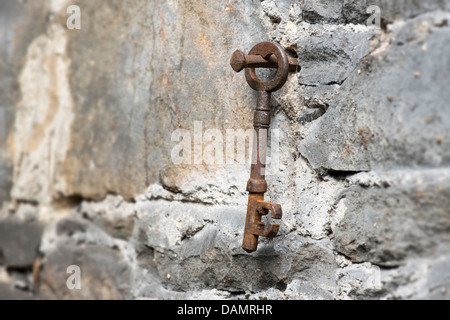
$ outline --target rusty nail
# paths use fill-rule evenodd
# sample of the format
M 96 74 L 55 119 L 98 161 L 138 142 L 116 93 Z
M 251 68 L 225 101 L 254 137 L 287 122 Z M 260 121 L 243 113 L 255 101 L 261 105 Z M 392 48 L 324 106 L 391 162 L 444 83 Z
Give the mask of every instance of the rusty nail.
M 259 55 L 246 55 L 240 50 L 236 50 L 233 54 L 230 62 L 231 66 L 235 72 L 239 72 L 246 68 L 278 68 L 278 63 L 277 59 L 275 55 L 271 55 L 267 60 L 263 57 Z M 289 71 L 299 71 L 300 67 L 296 58 L 288 57 L 289 67 Z

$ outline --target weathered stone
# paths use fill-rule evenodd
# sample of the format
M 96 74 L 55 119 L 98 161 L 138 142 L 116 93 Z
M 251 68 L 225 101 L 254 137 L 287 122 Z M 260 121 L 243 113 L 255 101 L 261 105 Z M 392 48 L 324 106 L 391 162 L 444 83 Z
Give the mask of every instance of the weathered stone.
M 9 278 L 10 276 L 10 281 L 9 281 L 14 288 L 30 293 L 34 293 L 35 286 L 33 276 L 33 270 L 37 270 L 34 266 L 38 266 L 38 259 L 33 267 L 21 268 L 8 268 Z
M 313 99 L 309 97 L 305 99 L 304 103 L 307 109 L 297 119 L 300 123 L 305 123 L 310 122 L 317 119 L 327 112 L 325 111 L 329 108 L 328 104 L 316 98 Z
M 294 21 L 298 23 L 303 21 L 312 24 L 368 24 L 368 20 L 376 13 L 371 8 L 374 6 L 379 7 L 380 19 L 383 25 L 403 19 L 411 19 L 421 14 L 437 10 L 450 10 L 450 1 L 446 0 L 430 0 L 426 1 L 406 0 L 399 1 L 379 0 L 335 0 L 331 1 L 319 0 L 306 0 L 299 3 L 294 1 L 288 0 L 275 1 L 273 0 L 266 0 L 262 2 L 263 11 L 268 15 L 272 22 L 278 24 L 281 22 Z M 293 20 L 292 13 L 297 11 L 297 16 Z M 298 5 L 298 9 L 294 7 Z
M 19 290 L 14 288 L 10 285 L 6 283 L 1 283 L 0 281 L 0 299 L 3 300 L 33 300 L 38 298 L 33 294 L 29 292 Z
M 383 299 L 404 299 L 422 300 L 426 299 L 435 300 L 448 300 L 450 295 L 450 264 L 450 259 L 447 251 L 439 255 L 430 254 L 430 257 L 409 260 L 403 265 L 398 268 L 383 270 L 381 274 L 381 279 L 384 291 Z
M 14 147 L 14 184 L 12 192 L 12 197 L 19 200 L 38 202 L 47 202 L 54 198 L 59 198 L 63 195 L 67 195 L 64 178 L 60 173 L 61 164 L 66 156 L 69 143 L 73 103 L 68 81 L 68 77 L 70 62 L 66 55 L 67 38 L 65 29 L 61 25 L 52 24 L 47 28 L 46 32 L 35 38 L 28 48 L 27 55 L 19 77 L 20 90 L 21 98 L 17 105 L 14 129 L 12 136 Z
M 101 229 L 109 235 L 114 238 L 126 240 L 130 239 L 133 233 L 134 227 L 134 221 L 135 209 L 132 203 L 128 203 L 121 197 L 107 196 L 101 203 L 95 202 L 83 202 L 77 210 L 76 209 L 77 216 L 87 219 L 93 224 Z
M 347 23 L 360 24 L 365 24 L 369 18 L 374 12 L 368 12 L 368 8 L 371 6 L 377 6 L 380 10 L 380 18 L 387 19 L 387 12 L 385 9 L 386 5 L 389 5 L 389 3 L 385 2 L 386 3 L 381 10 L 381 4 L 382 0 L 349 0 L 344 0 L 342 6 L 342 13 L 343 17 Z
M 272 288 L 265 290 L 260 291 L 256 293 L 252 293 L 248 291 L 244 294 L 236 296 L 236 299 L 241 300 L 333 300 L 333 295 L 328 291 L 323 289 L 312 284 L 306 280 L 300 280 L 296 279 L 289 283 L 284 291 L 278 289 Z M 208 297 L 213 297 L 218 294 L 213 290 L 213 292 L 203 291 L 200 293 Z M 223 294 L 221 291 L 219 294 Z
M 231 6 L 226 0 L 212 3 L 202 1 L 190 2 L 138 2 L 108 1 L 98 5 L 85 0 L 79 4 L 83 7 L 84 18 L 82 30 L 69 34 L 68 54 L 72 62 L 70 80 L 75 106 L 75 116 L 71 139 L 71 147 L 64 166 L 64 175 L 68 181 L 68 192 L 94 198 L 103 197 L 108 191 L 118 193 L 128 199 L 141 193 L 151 184 L 158 181 L 160 169 L 171 163 L 170 152 L 174 144 L 171 140 L 172 131 L 178 128 L 190 129 L 195 120 L 202 121 L 208 126 L 218 126 L 223 129 L 223 124 L 227 122 L 237 127 L 251 127 L 251 97 L 240 89 L 245 81 L 241 75 L 234 75 L 228 64 L 230 54 L 238 48 L 246 51 L 263 36 L 262 28 L 253 22 L 258 12 L 258 5 L 251 3 L 236 3 Z M 228 25 L 226 29 L 211 27 L 217 25 Z
M 200 204 L 175 204 L 162 201 L 158 201 L 151 204 L 141 203 L 138 210 L 138 224 L 145 234 L 141 240 L 145 246 L 153 249 L 153 260 L 163 284 L 172 290 L 196 290 L 202 288 L 214 288 L 233 292 L 249 290 L 254 292 L 274 287 L 285 290 L 286 284 L 296 278 L 311 279 L 321 283 L 321 287 L 325 290 L 332 288 L 332 276 L 335 266 L 334 258 L 327 242 L 311 241 L 307 244 L 303 244 L 304 238 L 293 236 L 281 236 L 271 241 L 261 239 L 258 251 L 252 255 L 245 253 L 241 247 L 245 208 L 226 207 L 222 208 L 213 207 L 206 209 Z M 318 268 L 323 271 L 320 275 L 313 272 Z M 184 210 L 176 209 L 182 206 Z
M 378 6 L 380 9 L 380 17 L 383 24 L 391 23 L 397 20 L 412 18 L 424 13 L 436 10 L 450 10 L 450 1 L 446 0 L 430 0 L 426 1 L 404 0 L 400 1 L 378 0 L 344 0 L 343 2 L 342 13 L 347 23 L 367 23 L 367 19 L 373 14 L 372 10 L 369 14 L 367 9 L 371 6 Z
M 448 209 L 450 205 L 450 186 L 449 181 L 450 170 L 430 170 L 413 174 L 406 172 L 388 173 L 382 174 L 390 178 L 396 177 L 404 181 L 394 183 L 388 188 L 351 186 L 342 194 L 342 200 L 345 211 L 341 220 L 337 225 L 332 225 L 336 249 L 355 262 L 370 262 L 378 265 L 391 266 L 396 266 L 402 263 L 406 258 L 422 256 L 434 251 L 439 245 L 448 246 L 450 239 L 450 213 Z
M 339 194 L 345 187 L 341 180 L 331 177 L 320 178 L 309 166 L 305 159 L 299 158 L 295 163 L 295 179 L 293 184 L 285 187 L 288 190 L 296 191 L 290 196 L 294 198 L 292 202 L 287 200 L 282 192 L 278 202 L 283 203 L 283 209 L 286 213 L 283 218 L 283 225 L 287 233 L 294 230 L 305 237 L 310 237 L 315 240 L 326 239 L 330 233 L 330 211 L 332 211 L 334 203 L 339 199 Z M 280 185 L 283 184 L 284 179 L 281 179 Z
M 1 217 L 14 215 L 19 224 L 0 234 L 0 296 L 16 296 L 13 287 L 32 291 L 41 279 L 39 298 L 56 299 L 148 299 L 380 299 L 448 298 L 449 199 L 449 121 L 447 107 L 449 13 L 435 10 L 450 10 L 449 0 L 361 1 L 346 0 L 182 1 L 76 1 L 81 9 L 81 31 L 66 28 L 68 0 L 1 2 L 0 25 L 5 29 L 0 38 L 0 202 L 12 195 L 12 203 L 2 206 Z M 214 144 L 204 132 L 217 128 L 224 138 L 227 129 L 251 129 L 256 94 L 246 85 L 243 73 L 237 74 L 229 67 L 229 58 L 236 48 L 246 52 L 261 40 L 273 40 L 283 45 L 291 56 L 299 56 L 302 72 L 290 74 L 285 87 L 272 95 L 272 126 L 279 138 L 279 163 L 265 175 L 270 186 L 265 199 L 283 205 L 280 233 L 275 239 L 260 238 L 258 251 L 249 255 L 241 249 L 247 198 L 246 186 L 250 165 L 209 162 L 207 148 Z M 176 142 L 171 133 L 179 129 L 190 136 L 193 149 L 200 143 L 203 149 L 187 158 L 193 162 L 177 165 L 171 156 Z M 46 225 L 39 248 L 42 264 L 32 267 L 40 236 L 21 235 L 11 229 L 29 230 L 30 225 Z M 68 265 L 81 266 L 82 291 L 69 290 L 66 285 Z M 366 25 L 371 4 L 381 8 L 381 30 Z M 21 237 L 33 245 L 16 249 L 10 241 Z M 10 265 L 11 257 L 24 257 L 25 263 Z M 269 142 L 269 152 L 276 148 L 276 140 Z M 274 70 L 260 74 L 270 77 Z
M 0 202 L 2 202 L 9 199 L 10 197 L 10 191 L 12 184 L 12 170 L 11 166 L 7 163 L 3 162 L 3 166 L 0 166 Z
M 70 245 L 60 246 L 46 257 L 40 276 L 40 296 L 45 299 L 103 299 L 107 300 L 114 299 L 125 299 L 129 293 L 130 279 L 130 271 L 127 264 L 124 263 L 119 253 L 115 250 L 97 245 L 84 245 L 80 246 Z M 81 289 L 69 289 L 66 283 L 68 278 L 71 274 L 66 273 L 67 268 L 72 265 L 77 265 L 80 269 Z
M 37 256 L 43 230 L 42 226 L 36 222 L 22 221 L 11 218 L 0 221 L 0 258 L 5 266 L 20 268 L 32 266 Z
M 342 14 L 342 10 L 343 0 L 334 0 L 330 1 L 324 0 L 307 0 L 302 2 L 302 12 L 303 20 L 310 23 L 314 24 L 319 23 L 340 23 L 344 22 Z
M 245 203 L 247 199 L 247 193 L 245 187 L 248 180 L 250 169 L 250 164 L 232 164 L 234 165 L 204 166 L 195 165 L 187 166 L 182 165 L 167 166 L 161 169 L 160 179 L 162 185 L 153 185 L 148 188 L 146 195 L 148 199 L 158 199 L 175 200 L 193 202 L 199 202 L 207 204 L 221 204 L 236 205 L 240 203 Z M 161 191 L 161 186 L 165 189 Z
M 342 299 L 349 299 L 353 298 L 362 299 L 371 299 L 380 298 L 383 292 L 383 288 L 381 280 L 381 272 L 380 268 L 369 263 L 363 263 L 359 264 L 352 264 L 337 271 L 337 275 L 339 288 L 339 297 Z
M 56 233 L 61 236 L 62 235 L 72 236 L 75 232 L 86 232 L 87 228 L 87 224 L 81 221 L 76 220 L 72 219 L 65 219 L 57 223 L 56 229 Z
M 296 43 L 298 58 L 302 69 L 298 77 L 300 85 L 327 85 L 344 82 L 347 78 L 354 70 L 359 61 L 370 52 L 370 45 L 373 33 L 365 27 L 359 26 L 347 26 L 343 27 L 331 26 L 314 27 L 315 36 L 302 39 Z
M 364 171 L 375 169 L 399 168 L 407 166 L 416 167 L 440 167 L 450 164 L 450 140 L 444 138 L 450 135 L 450 118 L 446 111 L 449 98 L 449 91 L 441 86 L 449 82 L 450 60 L 445 58 L 450 48 L 448 26 L 442 24 L 450 15 L 445 12 L 421 16 L 404 24 L 393 25 L 392 44 L 384 42 L 364 60 L 342 85 L 338 97 L 329 107 L 326 113 L 314 123 L 314 127 L 300 143 L 300 152 L 311 164 L 314 168 L 324 168 L 339 171 Z M 392 96 L 392 102 L 387 98 Z
M 264 12 L 270 19 L 272 23 L 276 24 L 281 22 L 282 20 L 287 21 L 285 20 L 289 20 L 290 13 L 290 9 L 293 4 L 293 1 L 287 0 L 289 1 L 280 1 L 266 0 L 261 2 L 261 5 Z
M 225 291 L 221 291 L 216 289 L 211 289 L 213 290 L 203 290 L 199 292 L 198 291 L 194 292 L 188 292 L 186 295 L 185 299 L 190 300 L 222 300 L 229 299 L 231 294 Z
M 19 86 L 17 77 L 23 64 L 23 59 L 26 54 L 27 48 L 31 41 L 41 32 L 45 29 L 46 21 L 45 17 L 46 11 L 45 1 L 36 1 L 27 3 L 23 3 L 16 1 L 2 1 L 0 4 L 0 28 L 5 31 L 0 34 L 0 73 L 2 76 L 0 78 L 0 204 L 5 200 L 9 199 L 13 173 L 12 167 L 13 163 L 11 152 L 15 147 L 11 145 L 10 132 L 14 124 L 15 114 L 15 105 L 20 98 Z

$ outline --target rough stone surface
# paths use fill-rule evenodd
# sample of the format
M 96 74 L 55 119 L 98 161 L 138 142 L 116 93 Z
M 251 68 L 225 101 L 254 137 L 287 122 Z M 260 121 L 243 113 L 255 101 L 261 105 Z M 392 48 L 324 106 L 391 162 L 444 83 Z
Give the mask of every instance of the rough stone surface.
M 17 289 L 12 288 L 9 284 L 4 283 L 0 283 L 0 298 L 3 300 L 31 300 L 35 299 L 35 296 L 29 292 L 25 292 Z
M 15 1 L 0 2 L 0 77 L 0 299 L 301 299 L 449 299 L 450 285 L 450 202 L 450 129 L 449 102 L 450 0 L 359 1 L 351 0 L 177 1 L 76 1 L 81 10 L 81 30 L 70 30 L 66 27 L 68 0 Z M 239 130 L 243 138 L 251 127 L 256 94 L 246 85 L 243 73 L 235 74 L 228 62 L 236 48 L 248 52 L 255 43 L 270 39 L 283 45 L 290 56 L 298 57 L 303 70 L 290 76 L 284 88 L 273 94 L 270 139 L 267 200 L 283 205 L 283 218 L 278 236 L 271 240 L 261 238 L 257 252 L 248 255 L 241 247 L 247 200 L 246 186 L 250 165 L 238 160 L 239 148 L 248 145 L 241 140 L 229 144 L 227 130 Z M 68 290 L 66 269 L 73 264 L 81 268 L 81 290 Z M 191 163 L 174 163 L 174 147 L 183 143 L 192 149 L 181 154 Z M 367 24 L 374 12 L 366 10 L 371 4 L 380 7 L 380 28 Z
M 45 262 L 45 266 L 42 271 L 40 277 L 40 295 L 45 299 L 124 299 L 127 295 L 127 288 L 129 281 L 127 265 L 123 263 L 118 262 L 119 256 L 114 250 L 99 246 L 91 245 L 84 246 L 61 246 L 54 252 L 49 254 Z M 80 267 L 81 272 L 81 290 L 69 290 L 66 284 L 68 274 L 60 266 L 69 266 L 76 265 Z
M 3 31 L 0 35 L 0 69 L 1 76 L 0 79 L 0 201 L 2 202 L 10 197 L 10 191 L 13 180 L 13 171 L 11 150 L 14 146 L 11 146 L 10 131 L 14 125 L 15 113 L 15 105 L 20 98 L 18 75 L 23 64 L 23 59 L 26 54 L 28 46 L 33 40 L 37 36 L 45 29 L 45 16 L 46 12 L 45 7 L 41 6 L 37 3 L 31 3 L 26 6 L 17 1 L 2 1 L 0 4 L 0 24 Z
M 346 80 L 355 70 L 357 63 L 370 52 L 370 41 L 374 34 L 366 29 L 368 28 L 357 26 L 352 26 L 344 28 L 338 28 L 334 26 L 314 27 L 312 31 L 318 35 L 303 39 L 299 39 L 296 43 L 299 60 L 300 65 L 305 66 L 302 70 L 299 80 L 300 85 L 328 85 L 336 83 L 340 84 Z
M 122 197 L 117 197 L 109 196 L 104 199 L 103 203 L 99 204 L 96 202 L 83 202 L 77 209 L 77 213 L 97 226 L 107 233 L 111 237 L 124 240 L 129 240 L 132 236 L 134 228 L 134 218 L 136 211 L 135 207 L 131 204 L 126 202 Z
M 190 130 L 196 121 L 204 121 L 204 126 L 216 127 L 223 131 L 229 126 L 250 127 L 251 121 L 248 112 L 253 100 L 241 90 L 242 78 L 234 75 L 228 64 L 231 53 L 238 46 L 245 44 L 245 51 L 254 43 L 264 38 L 263 28 L 258 24 L 252 24 L 260 8 L 256 4 L 235 2 L 227 8 L 226 2 L 138 1 L 106 1 L 99 6 L 87 0 L 79 4 L 84 8 L 85 24 L 80 32 L 71 32 L 67 52 L 72 61 L 71 86 L 75 104 L 75 115 L 71 140 L 72 145 L 64 167 L 64 174 L 69 182 L 69 192 L 95 198 L 102 197 L 108 192 L 117 192 L 129 199 L 145 191 L 149 184 L 157 182 L 159 178 L 159 170 L 170 162 L 170 149 L 174 146 L 169 138 L 172 131 L 178 128 Z M 225 33 L 215 25 L 235 25 Z
M 135 255 L 127 243 L 123 240 L 111 237 L 102 229 L 90 221 L 81 218 L 75 211 L 70 217 L 48 225 L 39 250 L 44 255 L 38 276 L 39 297 L 45 299 L 123 299 L 129 298 L 132 281 L 132 270 L 131 265 Z M 80 290 L 70 290 L 66 283 L 70 274 L 66 272 L 69 266 L 79 266 L 81 274 Z
M 365 171 L 375 169 L 393 169 L 403 167 L 435 167 L 448 166 L 450 159 L 450 141 L 444 138 L 450 136 L 450 117 L 446 111 L 449 93 L 440 89 L 439 83 L 449 83 L 450 61 L 447 54 L 450 48 L 446 47 L 450 34 L 448 25 L 443 22 L 450 19 L 449 13 L 436 13 L 422 16 L 403 23 L 394 24 L 388 39 L 382 40 L 374 51 L 360 62 L 357 68 L 339 89 L 340 94 L 332 99 L 326 113 L 319 119 L 310 132 L 300 144 L 300 151 L 308 160 L 314 168 L 325 168 L 338 171 Z
M 383 24 L 391 23 L 400 20 L 410 19 L 427 12 L 438 10 L 450 10 L 450 1 L 446 0 L 436 1 L 427 1 L 405 0 L 398 1 L 380 0 L 345 0 L 343 1 L 342 13 L 347 23 L 366 23 L 373 12 L 372 10 L 369 14 L 367 8 L 372 5 L 380 7 L 380 17 Z
M 405 172 L 389 172 L 388 177 L 392 180 L 388 187 L 381 187 L 367 188 L 359 186 L 352 186 L 343 192 L 342 199 L 346 208 L 342 219 L 336 226 L 332 226 L 337 250 L 356 262 L 367 261 L 379 265 L 392 266 L 399 265 L 404 259 L 436 251 L 441 245 L 445 248 L 449 245 L 450 237 L 450 213 L 449 209 L 450 189 L 448 171 L 436 170 L 427 170 L 411 176 L 398 183 L 395 182 L 395 178 L 401 177 Z
M 332 289 L 332 284 L 326 279 L 334 273 L 334 258 L 328 248 L 330 243 L 324 241 L 307 243 L 303 237 L 291 235 L 281 235 L 273 241 L 262 242 L 257 253 L 247 254 L 241 247 L 241 241 L 244 221 L 240 218 L 245 209 L 244 207 L 230 208 L 231 207 L 203 209 L 198 205 L 182 205 L 185 211 L 181 213 L 175 208 L 180 205 L 161 202 L 149 205 L 145 203 L 140 204 L 138 215 L 140 237 L 144 240 L 145 250 L 151 248 L 154 262 L 163 281 L 168 287 L 177 290 L 184 288 L 194 289 L 199 286 L 237 292 L 248 290 L 254 292 L 272 287 L 283 288 L 294 279 L 302 274 L 307 278 L 316 276 L 315 268 L 322 269 L 322 286 L 327 289 Z
M 38 255 L 38 250 L 40 243 L 43 230 L 42 226 L 33 221 L 23 221 L 16 219 L 5 219 L 0 221 L 0 264 L 10 267 L 19 268 L 31 267 Z

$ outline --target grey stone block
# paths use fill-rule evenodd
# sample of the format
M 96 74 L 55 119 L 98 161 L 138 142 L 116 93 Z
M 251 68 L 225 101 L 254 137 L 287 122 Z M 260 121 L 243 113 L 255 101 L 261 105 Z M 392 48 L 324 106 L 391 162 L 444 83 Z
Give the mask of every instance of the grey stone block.
M 341 87 L 339 96 L 332 102 L 324 115 L 316 121 L 313 128 L 299 144 L 300 153 L 305 156 L 314 168 L 324 168 L 339 171 L 364 171 L 376 169 L 389 169 L 405 167 L 442 167 L 450 164 L 450 119 L 447 106 L 450 99 L 449 91 L 444 88 L 449 81 L 450 60 L 445 58 L 450 48 L 449 27 L 441 23 L 450 17 L 449 13 L 440 13 L 424 15 L 405 23 L 393 26 L 393 44 L 379 48 L 366 57 L 351 74 Z
M 450 1 L 446 0 L 427 0 L 423 1 L 409 0 L 396 1 L 382 0 L 344 0 L 343 3 L 342 13 L 347 23 L 366 23 L 371 14 L 366 12 L 368 7 L 373 5 L 378 6 L 380 9 L 382 24 L 391 23 L 400 20 L 404 20 L 413 18 L 421 14 L 437 10 L 450 10 Z
M 15 219 L 5 219 L 0 222 L 0 260 L 5 266 L 20 268 L 32 266 L 34 261 L 38 255 L 38 251 L 43 231 L 43 227 L 37 222 L 22 221 Z
M 171 164 L 170 153 L 175 143 L 171 141 L 171 133 L 177 129 L 192 130 L 195 121 L 203 121 L 205 127 L 214 127 L 227 121 L 237 127 L 250 128 L 253 97 L 241 89 L 245 81 L 242 74 L 234 74 L 229 65 L 229 58 L 235 49 L 248 50 L 265 36 L 262 26 L 254 22 L 258 17 L 260 4 L 249 2 L 239 2 L 231 4 L 224 2 L 205 3 L 201 1 L 171 3 L 140 1 L 136 2 L 108 1 L 98 5 L 88 1 L 82 1 L 83 13 L 83 26 L 81 31 L 70 33 L 67 53 L 71 61 L 70 84 L 75 105 L 71 147 L 62 171 L 67 179 L 67 192 L 79 194 L 91 198 L 102 198 L 109 192 L 118 193 L 129 199 L 144 192 L 148 185 L 159 181 L 159 169 Z M 237 100 L 246 102 L 244 108 L 235 109 Z M 94 158 L 95 170 L 88 169 Z M 243 112 L 249 114 L 243 118 Z
M 28 45 L 38 35 L 45 30 L 46 21 L 45 17 L 46 11 L 46 7 L 42 1 L 35 1 L 27 4 L 16 1 L 2 1 L 0 4 L 0 28 L 5 31 L 0 34 L 0 81 L 0 206 L 3 201 L 10 199 L 10 192 L 13 181 L 13 162 L 11 152 L 14 148 L 9 138 L 10 130 L 13 129 L 16 110 L 16 104 L 20 99 L 20 94 L 18 76 L 23 65 L 23 59 L 26 53 Z
M 142 231 L 141 235 L 134 240 L 144 254 L 144 249 L 151 248 L 152 259 L 145 254 L 140 255 L 149 263 L 149 267 L 156 268 L 163 285 L 171 290 L 200 290 L 205 288 L 236 292 L 248 290 L 254 292 L 268 289 L 272 287 L 284 290 L 289 282 L 297 278 L 313 281 L 325 290 L 332 287 L 335 265 L 334 258 L 329 241 L 311 241 L 307 243 L 306 239 L 292 234 L 288 236 L 280 236 L 272 240 L 261 239 L 258 251 L 248 255 L 241 247 L 245 208 L 226 207 L 221 209 L 216 207 L 207 208 L 197 204 L 170 204 L 164 200 L 149 204 L 141 203 L 137 216 L 137 225 Z
M 434 251 L 441 246 L 448 246 L 450 242 L 450 213 L 448 209 L 450 205 L 450 196 L 449 171 L 440 170 L 432 171 L 432 170 L 407 179 L 402 183 L 395 183 L 388 187 L 370 187 L 352 186 L 342 193 L 345 210 L 342 220 L 334 227 L 332 226 L 336 250 L 348 257 L 355 262 L 370 262 L 374 264 L 385 266 L 398 266 L 408 258 L 424 256 Z M 395 174 L 385 174 L 391 177 Z M 407 171 L 402 175 L 409 175 Z
M 130 270 L 128 266 L 121 257 L 118 251 L 102 246 L 93 244 L 87 245 L 72 245 L 68 244 L 59 246 L 56 250 L 48 254 L 44 262 L 40 276 L 40 296 L 44 299 L 77 299 L 98 300 L 125 299 L 130 291 Z M 71 274 L 66 272 L 68 267 L 73 265 L 78 266 L 80 270 L 81 289 L 69 289 L 66 282 Z
M 303 38 L 296 43 L 298 59 L 302 69 L 298 76 L 300 85 L 323 85 L 340 84 L 346 80 L 354 71 L 360 60 L 370 52 L 370 43 L 373 36 L 373 32 L 355 26 L 343 27 L 329 26 L 331 27 L 315 27 L 315 36 Z
M 29 292 L 22 291 L 14 288 L 9 284 L 5 283 L 0 283 L 0 299 L 3 300 L 36 300 L 37 296 Z
M 416 259 L 410 259 L 403 265 L 398 268 L 383 270 L 381 274 L 381 279 L 383 286 L 385 299 L 394 299 L 433 300 L 448 300 L 450 289 L 450 274 L 448 250 L 444 249 L 440 254 L 431 254 L 427 257 Z
M 183 1 L 114 0 L 98 2 L 80 0 L 82 30 L 66 30 L 67 13 L 64 1 L 2 1 L 0 7 L 0 75 L 0 202 L 13 195 L 16 219 L 0 220 L 0 293 L 0 297 L 23 297 L 12 286 L 29 290 L 38 284 L 31 280 L 31 269 L 39 247 L 43 256 L 41 272 L 40 299 L 202 298 L 247 299 L 449 299 L 449 211 L 450 119 L 448 111 L 449 91 L 449 13 L 435 10 L 450 10 L 450 0 L 360 1 L 347 0 Z M 273 95 L 272 126 L 280 130 L 280 166 L 269 176 L 268 200 L 282 204 L 284 213 L 280 233 L 275 239 L 260 239 L 258 251 L 249 255 L 241 249 L 249 166 L 207 165 L 174 165 L 171 160 L 171 133 L 178 128 L 193 134 L 194 121 L 202 121 L 203 129 L 251 129 L 256 93 L 249 89 L 242 74 L 233 73 L 228 62 L 235 49 L 246 51 L 262 40 L 274 40 L 298 56 L 303 71 L 290 75 L 286 87 Z M 81 270 L 82 291 L 70 290 L 66 287 L 68 265 L 79 265 Z M 382 31 L 367 27 L 368 5 L 380 6 Z M 34 217 L 46 225 L 40 246 L 42 228 Z
M 343 0 L 334 0 L 330 1 L 324 0 L 307 0 L 302 2 L 302 11 L 303 21 L 314 24 L 323 23 L 343 23 L 344 21 L 342 13 Z

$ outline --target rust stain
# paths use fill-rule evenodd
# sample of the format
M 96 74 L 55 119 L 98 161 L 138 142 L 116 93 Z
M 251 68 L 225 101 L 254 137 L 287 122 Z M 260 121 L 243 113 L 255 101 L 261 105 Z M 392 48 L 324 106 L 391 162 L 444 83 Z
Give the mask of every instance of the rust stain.
M 357 131 L 358 134 L 361 142 L 366 149 L 367 149 L 369 143 L 371 138 L 372 138 L 372 134 L 369 129 L 365 128 L 359 128 Z
M 349 153 L 350 149 L 351 148 L 347 145 L 345 149 L 344 148 L 343 152 L 346 156 L 349 155 L 350 151 Z
M 165 30 L 164 25 L 165 27 L 165 18 L 162 10 L 159 10 L 160 26 L 159 35 L 161 40 L 163 40 L 166 45 L 168 41 L 166 37 Z
M 208 39 L 203 31 L 202 30 L 199 34 L 198 38 L 197 40 L 204 54 L 209 57 L 211 56 L 212 48 L 213 47 L 210 40 Z

